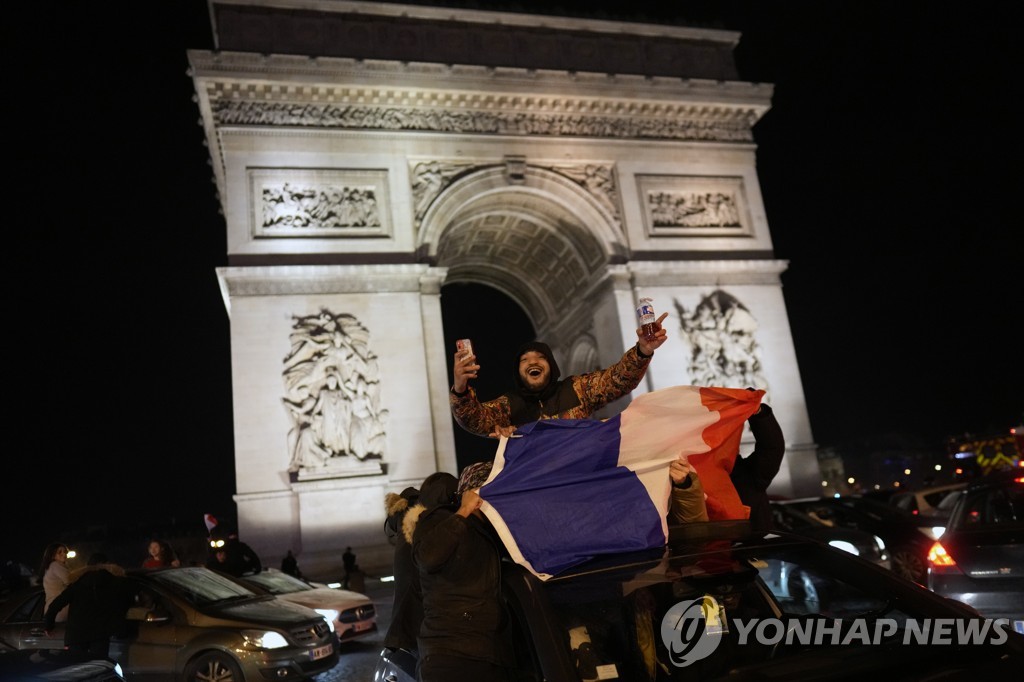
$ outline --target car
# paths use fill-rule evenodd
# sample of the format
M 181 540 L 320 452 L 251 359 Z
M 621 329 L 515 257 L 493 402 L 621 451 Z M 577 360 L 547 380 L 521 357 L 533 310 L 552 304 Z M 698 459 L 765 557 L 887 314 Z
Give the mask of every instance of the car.
M 879 537 L 887 548 L 892 570 L 902 577 L 924 585 L 927 580 L 927 556 L 934 539 L 919 524 L 913 516 L 891 505 L 871 499 L 854 496 L 806 498 L 782 501 L 803 513 L 837 527 L 857 529 Z
M 633 553 L 601 556 L 544 580 L 507 558 L 502 562 L 501 595 L 509 619 L 503 636 L 516 653 L 510 679 L 536 681 L 620 680 L 654 682 L 685 680 L 847 679 L 954 680 L 987 676 L 1013 678 L 1024 663 L 1024 636 L 1013 633 L 1004 622 L 987 621 L 966 605 L 944 598 L 874 563 L 806 537 L 778 530 L 767 533 L 753 533 L 748 522 L 715 521 L 672 527 L 666 547 Z M 379 653 L 373 679 L 377 682 L 414 682 L 416 658 L 410 652 L 385 648 Z M 958 628 L 966 634 L 951 641 L 949 632 Z
M 0 646 L 0 680 L 17 680 L 21 682 L 48 681 L 73 682 L 125 682 L 120 666 L 114 662 L 106 659 L 81 661 L 73 658 L 65 651 L 31 650 L 15 650 Z
M 192 566 L 149 570 L 130 570 L 126 576 L 136 584 L 136 602 L 127 615 L 127 632 L 111 639 L 110 657 L 122 666 L 126 680 L 171 679 L 181 682 L 216 680 L 220 682 L 242 682 L 250 680 L 293 680 L 309 678 L 333 668 L 339 660 L 339 643 L 323 616 L 309 608 L 253 590 L 206 567 Z M 43 612 L 44 593 L 41 587 L 33 587 L 12 595 L 0 605 L 0 647 L 15 649 L 63 650 L 64 624 L 59 622 L 51 633 L 44 631 Z
M 305 580 L 272 568 L 265 568 L 262 572 L 243 576 L 237 580 L 252 588 L 272 594 L 281 599 L 304 605 L 315 610 L 331 622 L 340 642 L 346 642 L 370 636 L 378 630 L 376 609 L 372 600 L 364 594 L 348 590 L 331 588 L 325 584 Z
M 958 497 L 957 493 L 966 486 L 968 482 L 961 482 L 927 487 L 912 491 L 905 491 L 893 494 L 889 499 L 889 504 L 901 509 L 922 520 L 928 520 L 926 525 L 943 528 L 951 510 L 951 502 Z M 935 531 L 935 540 L 942 532 Z
M 815 517 L 805 513 L 793 505 L 788 505 L 776 500 L 769 502 L 774 527 L 780 529 L 806 536 L 847 552 L 854 554 L 888 569 L 891 564 L 884 542 L 879 537 L 855 528 L 846 528 L 830 525 Z
M 946 532 L 933 545 L 929 554 L 928 587 L 938 594 L 964 602 L 988 617 L 1005 617 L 1013 620 L 1018 631 L 1024 633 L 1024 468 L 1011 474 L 990 476 L 973 482 L 960 492 L 948 522 Z

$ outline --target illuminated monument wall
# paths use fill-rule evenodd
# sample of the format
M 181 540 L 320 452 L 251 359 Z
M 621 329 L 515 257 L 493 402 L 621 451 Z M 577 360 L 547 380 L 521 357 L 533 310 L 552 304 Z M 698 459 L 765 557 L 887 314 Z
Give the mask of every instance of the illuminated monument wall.
M 756 174 L 752 127 L 770 106 L 771 86 L 737 82 L 731 50 L 740 37 L 734 32 L 483 12 L 448 13 L 433 8 L 344 2 L 274 3 L 214 3 L 217 51 L 190 51 L 192 74 L 227 226 L 229 266 L 218 271 L 230 317 L 238 516 L 241 533 L 268 561 L 292 547 L 308 572 L 336 562 L 345 545 L 357 547 L 363 567 L 390 564 L 382 530 L 384 494 L 415 484 L 438 469 L 456 472 L 441 306 L 442 285 L 471 281 L 493 287 L 516 301 L 529 316 L 539 337 L 551 341 L 565 374 L 609 365 L 635 340 L 635 300 L 650 295 L 659 311 L 671 313 L 671 341 L 661 349 L 640 392 L 681 384 L 765 387 L 788 439 L 786 462 L 772 489 L 781 494 L 815 494 L 820 479 L 780 282 L 786 263 L 775 259 Z M 482 311 L 471 311 L 486 325 L 501 324 Z

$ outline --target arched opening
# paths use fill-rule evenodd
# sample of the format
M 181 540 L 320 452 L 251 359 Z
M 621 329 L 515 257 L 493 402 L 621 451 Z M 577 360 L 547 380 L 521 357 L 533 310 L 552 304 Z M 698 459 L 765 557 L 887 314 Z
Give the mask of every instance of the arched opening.
M 453 377 L 453 365 L 456 339 L 471 338 L 481 368 L 478 379 L 471 382 L 481 400 L 490 400 L 512 387 L 515 352 L 520 345 L 535 338 L 535 332 L 528 316 L 518 304 L 499 290 L 486 285 L 468 282 L 458 282 L 443 286 L 441 290 L 441 307 L 449 378 Z M 457 465 L 459 470 L 471 463 L 493 459 L 498 444 L 496 440 L 471 434 L 455 424 L 453 419 Z

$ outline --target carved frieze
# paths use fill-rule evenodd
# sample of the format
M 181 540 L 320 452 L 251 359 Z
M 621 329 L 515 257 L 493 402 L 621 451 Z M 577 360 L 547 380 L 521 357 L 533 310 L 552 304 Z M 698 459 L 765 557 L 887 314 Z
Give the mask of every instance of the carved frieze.
M 458 134 L 486 134 L 629 139 L 654 139 L 748 143 L 753 141 L 751 127 L 757 117 L 754 113 L 724 111 L 709 117 L 705 108 L 666 105 L 647 112 L 635 111 L 591 112 L 592 107 L 585 104 L 566 107 L 567 111 L 555 112 L 528 107 L 494 109 L 494 102 L 476 102 L 480 109 L 474 110 L 471 96 L 454 104 L 458 106 L 433 108 L 406 105 L 308 102 L 284 102 L 225 98 L 211 92 L 210 107 L 217 126 L 248 126 L 303 127 L 397 131 L 425 131 Z
M 710 236 L 753 236 L 753 227 L 750 218 L 742 178 L 736 177 L 677 176 L 661 176 L 641 175 L 636 178 L 644 215 L 646 232 L 649 237 Z
M 390 222 L 387 218 L 389 208 L 386 171 L 282 169 L 248 169 L 253 210 L 253 236 L 257 238 L 320 237 L 390 237 Z

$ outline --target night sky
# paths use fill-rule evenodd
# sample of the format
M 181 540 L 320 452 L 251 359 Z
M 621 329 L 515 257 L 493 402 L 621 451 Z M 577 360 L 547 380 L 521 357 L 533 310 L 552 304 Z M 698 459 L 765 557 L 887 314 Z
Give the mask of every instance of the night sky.
M 228 320 L 213 269 L 227 264 L 225 232 L 187 70 L 186 48 L 212 49 L 205 2 L 130 3 L 122 13 L 102 3 L 72 3 L 41 16 L 11 19 L 17 37 L 9 52 L 7 173 L 17 191 L 8 194 L 7 244 L 8 404 L 13 406 L 2 486 L 4 528 L 0 559 L 18 558 L 35 567 L 45 543 L 70 530 L 119 520 L 143 524 L 170 518 L 202 528 L 203 512 L 233 516 L 234 473 Z M 742 80 L 775 83 L 774 107 L 755 127 L 760 181 L 777 258 L 790 261 L 782 281 L 815 440 L 821 446 L 904 435 L 936 447 L 960 433 L 999 434 L 1024 421 L 1021 358 L 1022 293 L 1018 99 L 1019 35 L 1012 3 L 977 2 L 942 11 L 931 3 L 770 2 L 650 3 L 649 20 L 671 19 L 683 5 L 692 24 L 743 32 L 736 54 Z

